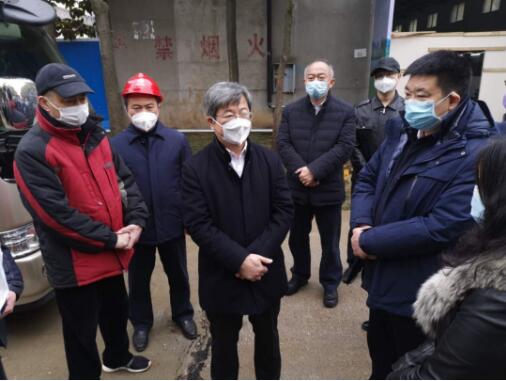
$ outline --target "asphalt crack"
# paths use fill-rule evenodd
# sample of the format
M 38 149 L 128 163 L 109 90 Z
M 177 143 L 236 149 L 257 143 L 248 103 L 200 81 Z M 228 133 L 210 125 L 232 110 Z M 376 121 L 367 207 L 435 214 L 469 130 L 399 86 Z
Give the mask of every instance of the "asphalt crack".
M 207 364 L 209 357 L 211 343 L 211 339 L 209 327 L 209 323 L 204 313 L 201 313 L 199 323 L 198 321 L 199 331 L 199 336 L 194 340 L 190 344 L 186 349 L 185 354 L 183 357 L 182 363 L 176 375 L 176 379 L 181 380 L 202 380 L 202 371 Z

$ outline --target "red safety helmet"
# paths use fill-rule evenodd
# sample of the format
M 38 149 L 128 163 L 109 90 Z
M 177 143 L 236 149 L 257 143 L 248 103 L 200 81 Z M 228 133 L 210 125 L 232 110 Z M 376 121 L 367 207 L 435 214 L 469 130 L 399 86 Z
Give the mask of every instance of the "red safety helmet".
M 143 73 L 138 73 L 133 76 L 126 82 L 122 92 L 122 96 L 126 98 L 130 95 L 147 95 L 154 96 L 158 98 L 160 102 L 164 99 L 161 93 L 158 85 L 154 79 Z

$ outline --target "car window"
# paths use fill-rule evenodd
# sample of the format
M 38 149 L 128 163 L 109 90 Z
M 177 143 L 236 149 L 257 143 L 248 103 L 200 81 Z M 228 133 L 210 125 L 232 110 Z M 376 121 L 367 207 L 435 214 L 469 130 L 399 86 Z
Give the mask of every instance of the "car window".
M 51 62 L 61 62 L 61 58 L 59 54 L 55 43 L 49 37 L 42 28 L 25 25 L 11 24 L 3 24 L 0 28 L 0 77 L 21 77 L 34 80 L 37 72 L 44 65 Z

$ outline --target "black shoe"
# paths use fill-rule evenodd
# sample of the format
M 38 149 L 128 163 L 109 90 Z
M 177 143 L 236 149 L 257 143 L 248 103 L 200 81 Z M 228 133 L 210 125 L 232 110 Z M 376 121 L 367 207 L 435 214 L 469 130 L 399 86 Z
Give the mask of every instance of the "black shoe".
M 149 369 L 151 365 L 151 360 L 148 359 L 142 356 L 133 356 L 131 360 L 127 364 L 123 366 L 112 368 L 104 364 L 102 366 L 102 370 L 107 373 L 111 373 L 123 370 L 132 373 L 140 373 L 145 371 Z
M 329 308 L 333 308 L 337 306 L 338 302 L 338 294 L 336 289 L 332 289 L 334 290 L 325 291 L 324 294 L 323 303 L 325 307 Z
M 190 319 L 187 319 L 176 321 L 176 323 L 180 328 L 184 336 L 188 339 L 192 340 L 196 338 L 197 336 L 197 330 L 196 325 L 193 319 L 189 318 Z
M 342 282 L 345 284 L 350 284 L 352 281 L 353 280 L 351 276 L 352 271 L 352 267 L 350 265 L 343 273 L 342 278 Z
M 357 258 L 353 260 L 343 274 L 342 279 L 343 283 L 346 284 L 351 284 L 356 278 L 362 269 L 363 267 L 363 261 Z
M 361 329 L 366 332 L 368 331 L 369 325 L 369 321 L 364 321 L 361 325 Z
M 298 292 L 300 288 L 301 288 L 307 285 L 308 281 L 304 279 L 302 279 L 294 275 L 288 283 L 287 288 L 286 295 L 292 295 Z
M 132 341 L 134 349 L 138 352 L 141 352 L 145 350 L 148 344 L 149 340 L 149 329 L 144 327 L 140 327 L 138 328 L 134 328 L 134 332 L 132 336 Z

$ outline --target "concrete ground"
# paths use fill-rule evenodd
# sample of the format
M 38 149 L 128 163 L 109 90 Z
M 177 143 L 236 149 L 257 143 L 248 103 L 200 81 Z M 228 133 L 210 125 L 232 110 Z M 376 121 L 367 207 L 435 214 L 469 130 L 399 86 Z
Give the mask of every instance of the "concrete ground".
M 359 326 L 367 317 L 364 292 L 357 281 L 350 286 L 343 285 L 339 287 L 339 305 L 334 309 L 324 309 L 322 302 L 322 289 L 318 282 L 318 269 L 320 254 L 319 236 L 315 227 L 311 235 L 311 245 L 313 252 L 312 270 L 313 275 L 308 286 L 295 295 L 283 299 L 279 322 L 282 359 L 282 379 L 364 379 L 369 377 L 370 365 L 365 334 Z M 148 372 L 140 374 L 103 374 L 103 379 L 170 379 L 191 377 L 209 379 L 209 342 L 204 318 L 198 305 L 197 284 L 197 246 L 188 238 L 188 261 L 192 292 L 192 301 L 197 312 L 196 317 L 202 337 L 193 342 L 186 340 L 171 321 L 168 299 L 168 287 L 158 260 L 152 282 L 152 293 L 155 310 L 155 321 L 149 346 L 143 354 L 153 360 L 153 366 Z M 67 373 L 60 321 L 56 305 L 53 301 L 38 310 L 15 315 L 9 319 L 9 348 L 1 352 L 8 377 L 12 379 L 64 379 L 68 377 Z M 240 356 L 240 379 L 255 379 L 253 364 L 253 337 L 250 323 L 245 318 L 239 346 Z M 286 266 L 291 267 L 292 258 L 285 241 Z M 348 226 L 344 222 L 341 236 L 346 238 Z M 345 258 L 345 239 L 341 244 L 342 259 Z M 348 221 L 350 215 L 345 210 L 342 221 Z

